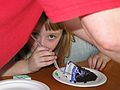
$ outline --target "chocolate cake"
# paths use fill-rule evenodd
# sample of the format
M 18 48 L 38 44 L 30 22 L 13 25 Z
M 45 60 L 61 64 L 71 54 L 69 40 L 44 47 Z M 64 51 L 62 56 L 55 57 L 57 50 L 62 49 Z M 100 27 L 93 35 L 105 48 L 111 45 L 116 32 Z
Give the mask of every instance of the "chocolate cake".
M 78 66 L 72 62 L 70 61 L 68 61 L 64 70 L 64 74 L 71 80 L 69 81 L 73 83 L 80 82 L 84 82 L 85 83 L 89 81 L 95 81 L 97 78 L 97 76 L 92 72 L 91 71 L 84 68 Z M 67 73 L 66 74 L 66 72 L 67 72 Z M 69 74 L 68 75 L 68 73 L 69 73 Z

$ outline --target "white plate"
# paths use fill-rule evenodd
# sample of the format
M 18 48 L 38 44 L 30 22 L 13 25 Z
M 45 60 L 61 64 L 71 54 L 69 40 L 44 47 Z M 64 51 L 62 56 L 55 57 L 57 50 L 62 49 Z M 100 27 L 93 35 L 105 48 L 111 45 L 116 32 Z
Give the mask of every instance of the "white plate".
M 4 80 L 0 81 L 0 90 L 50 90 L 48 86 L 45 84 L 44 83 L 33 80 L 27 80 L 13 79 L 7 79 L 9 80 Z
M 94 81 L 90 81 L 86 83 L 82 82 L 72 83 L 69 81 L 69 79 L 62 75 L 61 76 L 61 72 L 59 70 L 55 70 L 52 75 L 53 75 L 54 78 L 58 81 L 65 84 L 78 87 L 93 87 L 98 86 L 103 84 L 107 81 L 107 77 L 102 73 L 98 71 L 93 69 L 83 67 L 88 70 L 89 70 L 95 74 L 97 75 L 97 79 Z M 64 70 L 64 66 L 63 68 L 60 69 L 63 70 Z

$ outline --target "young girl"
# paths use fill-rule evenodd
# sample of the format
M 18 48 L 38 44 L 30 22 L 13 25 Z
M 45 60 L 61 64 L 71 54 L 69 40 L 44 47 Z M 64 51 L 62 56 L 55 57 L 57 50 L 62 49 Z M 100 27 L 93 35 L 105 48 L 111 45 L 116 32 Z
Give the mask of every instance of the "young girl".
M 69 57 L 70 47 L 71 49 L 71 43 L 73 39 L 73 37 L 72 33 L 66 30 L 65 26 L 61 23 L 54 24 L 48 20 L 46 20 L 46 17 L 42 17 L 39 21 L 36 27 L 35 28 L 34 32 L 32 34 L 30 39 L 25 48 L 28 47 L 27 54 L 24 54 L 24 58 L 23 55 L 16 59 L 20 61 L 15 62 L 7 71 L 3 73 L 3 77 L 4 76 L 19 74 L 24 74 L 31 73 L 35 72 L 39 70 L 43 67 L 53 64 L 56 58 L 59 64 L 63 64 L 64 62 L 65 57 Z M 104 63 L 99 63 L 99 61 L 98 59 L 91 62 L 93 62 L 95 61 L 95 66 L 100 66 L 97 68 L 100 68 L 103 64 Z M 22 51 L 19 52 L 17 56 L 22 53 Z M 42 25 L 41 26 L 41 21 L 44 24 Z M 24 53 L 24 50 L 23 51 Z M 104 59 L 103 60 L 104 62 Z M 106 63 L 105 64 L 106 66 Z
M 47 17 L 42 16 L 39 21 L 35 28 L 35 29 L 32 34 L 32 36 L 28 42 L 25 46 L 14 58 L 14 60 L 16 60 L 15 64 L 12 65 L 7 71 L 3 73 L 3 76 L 9 75 L 22 74 L 32 73 L 36 71 L 37 71 L 43 67 L 53 64 L 56 59 L 57 59 L 59 63 L 63 63 L 65 61 L 63 61 L 64 59 L 68 54 L 72 36 L 71 32 L 68 32 L 65 28 L 61 23 L 54 24 L 50 22 L 50 21 L 45 18 Z

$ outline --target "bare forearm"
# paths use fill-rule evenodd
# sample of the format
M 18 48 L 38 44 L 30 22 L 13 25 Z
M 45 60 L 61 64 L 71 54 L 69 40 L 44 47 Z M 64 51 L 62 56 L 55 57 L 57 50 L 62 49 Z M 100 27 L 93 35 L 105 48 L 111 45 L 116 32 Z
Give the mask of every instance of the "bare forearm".
M 28 70 L 28 65 L 26 60 L 21 60 L 17 62 L 2 75 L 3 76 L 12 76 L 16 74 L 25 74 L 30 73 L 29 68 Z
M 120 38 L 119 40 L 120 36 L 120 8 L 115 8 L 117 9 L 114 9 L 103 11 L 89 15 L 82 18 L 81 21 L 82 25 L 87 32 L 91 37 L 93 41 L 94 39 L 94 43 L 99 49 L 99 50 L 105 54 L 110 57 L 114 60 L 120 63 Z

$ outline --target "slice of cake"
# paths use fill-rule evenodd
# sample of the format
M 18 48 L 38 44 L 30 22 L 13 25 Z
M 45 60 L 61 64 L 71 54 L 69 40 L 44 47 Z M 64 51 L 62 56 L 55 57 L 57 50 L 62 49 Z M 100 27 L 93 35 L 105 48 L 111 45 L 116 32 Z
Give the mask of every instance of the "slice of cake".
M 74 83 L 79 82 L 84 82 L 85 83 L 89 81 L 95 81 L 97 78 L 97 76 L 92 72 L 84 68 L 78 66 L 72 62 L 70 61 L 68 61 L 64 70 L 64 74 L 66 75 L 69 80 L 70 78 L 70 82 Z

